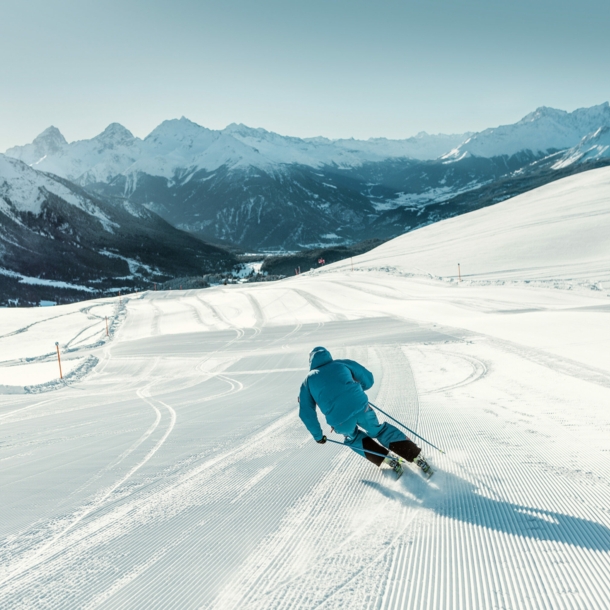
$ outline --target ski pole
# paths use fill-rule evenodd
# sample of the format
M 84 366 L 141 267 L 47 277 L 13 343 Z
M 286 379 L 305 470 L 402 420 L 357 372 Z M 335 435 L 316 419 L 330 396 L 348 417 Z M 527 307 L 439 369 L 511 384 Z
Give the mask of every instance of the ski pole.
M 368 404 L 372 407 L 380 412 L 390 419 L 404 428 L 409 432 L 443 454 L 446 454 L 446 452 L 436 446 L 406 426 L 401 422 L 394 418 L 390 415 L 372 403 L 370 401 Z
M 389 453 L 385 455 L 377 452 L 371 451 L 368 450 L 363 448 L 363 452 L 366 454 L 370 454 L 379 456 L 385 458 L 389 456 Z M 327 442 L 329 442 L 344 446 L 348 448 L 352 448 L 350 447 L 344 443 L 327 438 Z

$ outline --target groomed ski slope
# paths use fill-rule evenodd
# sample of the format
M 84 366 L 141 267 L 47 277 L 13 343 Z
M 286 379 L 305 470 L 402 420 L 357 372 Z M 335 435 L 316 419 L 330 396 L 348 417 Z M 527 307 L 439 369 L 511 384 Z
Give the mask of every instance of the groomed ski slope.
M 487 209 L 410 233 L 352 261 L 279 282 L 179 292 L 162 292 L 34 310 L 0 311 L 0 608 L 419 609 L 607 609 L 610 598 L 610 284 L 608 276 L 610 221 L 610 169 L 572 177 Z M 439 471 L 429 483 L 410 469 L 399 482 L 339 445 L 316 445 L 297 418 L 296 399 L 311 347 L 322 344 L 335 356 L 358 359 L 375 373 L 371 400 L 446 450 L 446 455 L 425 449 Z M 61 384 L 51 377 L 57 340 L 70 373 Z M 456 263 L 460 261 L 465 280 L 458 283 Z

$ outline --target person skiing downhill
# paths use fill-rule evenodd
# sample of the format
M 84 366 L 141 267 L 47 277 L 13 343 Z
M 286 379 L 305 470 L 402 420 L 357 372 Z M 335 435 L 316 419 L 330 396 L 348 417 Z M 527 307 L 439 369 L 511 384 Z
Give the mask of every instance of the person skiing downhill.
M 380 424 L 375 411 L 371 408 L 365 391 L 371 388 L 374 382 L 373 374 L 358 362 L 346 359 L 334 360 L 328 350 L 323 347 L 315 347 L 309 354 L 310 371 L 301 386 L 299 396 L 299 416 L 315 440 L 322 445 L 327 439 L 322 430 L 316 412 L 316 405 L 322 411 L 328 424 L 334 432 L 345 436 L 345 444 L 380 468 L 383 463 L 387 464 L 400 476 L 402 469 L 400 462 L 389 451 L 409 462 L 416 461 L 420 467 L 428 466 L 423 458 L 417 459 L 421 452 L 421 448 L 407 438 L 403 432 L 388 422 Z

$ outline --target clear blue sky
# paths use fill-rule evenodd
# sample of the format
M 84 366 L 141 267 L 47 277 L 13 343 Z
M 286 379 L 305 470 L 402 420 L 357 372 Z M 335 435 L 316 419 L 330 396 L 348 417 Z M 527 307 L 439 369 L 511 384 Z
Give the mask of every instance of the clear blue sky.
M 70 140 L 92 137 L 116 120 L 143 137 L 164 119 L 184 116 L 214 129 L 236 121 L 289 135 L 368 138 L 374 136 L 405 138 L 420 131 L 454 133 L 514 122 L 541 104 L 569 110 L 610 100 L 610 0 L 592 0 L 204 0 L 3 0 L 0 24 L 0 150 L 29 141 L 52 123 Z

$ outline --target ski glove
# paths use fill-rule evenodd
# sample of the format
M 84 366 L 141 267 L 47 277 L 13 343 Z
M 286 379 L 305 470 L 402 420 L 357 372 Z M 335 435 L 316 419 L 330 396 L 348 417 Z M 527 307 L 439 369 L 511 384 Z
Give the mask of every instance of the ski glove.
M 316 441 L 317 443 L 322 444 L 326 443 L 327 442 L 327 438 L 324 434 L 323 436 L 320 440 Z

